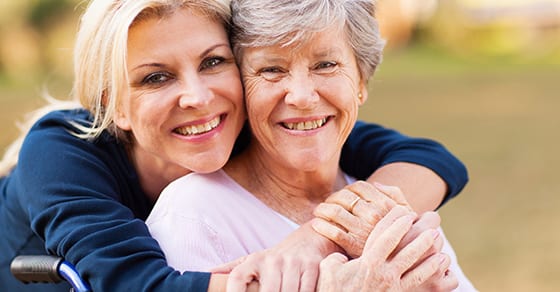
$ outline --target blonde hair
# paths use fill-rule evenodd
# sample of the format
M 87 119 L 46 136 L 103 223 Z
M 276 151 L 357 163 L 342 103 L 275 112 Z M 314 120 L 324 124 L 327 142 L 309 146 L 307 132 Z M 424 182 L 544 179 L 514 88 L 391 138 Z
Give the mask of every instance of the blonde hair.
M 93 118 L 92 124 L 86 126 L 76 123 L 72 123 L 79 131 L 72 134 L 82 139 L 96 139 L 104 130 L 126 143 L 127 134 L 121 130 L 112 122 L 120 97 L 124 94 L 123 90 L 128 84 L 128 77 L 126 67 L 128 32 L 131 26 L 138 22 L 156 17 L 163 18 L 182 8 L 191 9 L 203 15 L 224 23 L 224 28 L 229 29 L 229 25 L 231 16 L 229 0 L 92 0 L 81 18 L 74 49 L 74 80 L 70 102 L 49 98 L 49 104 L 37 111 L 29 117 L 22 128 L 20 136 L 8 147 L 0 164 L 0 176 L 6 175 L 17 163 L 17 158 L 25 136 L 33 123 L 46 113 L 56 109 L 85 108 L 90 112 Z
M 280 45 L 285 46 L 297 45 L 307 42 L 315 33 L 319 32 L 332 25 L 339 25 L 344 28 L 348 42 L 352 48 L 363 80 L 368 80 L 373 74 L 377 66 L 381 63 L 383 50 L 385 42 L 380 35 L 378 22 L 375 17 L 376 1 L 372 0 L 307 0 L 303 1 L 283 0 L 268 1 L 254 0 L 232 0 L 232 30 L 231 39 L 234 52 L 239 62 L 243 48 Z

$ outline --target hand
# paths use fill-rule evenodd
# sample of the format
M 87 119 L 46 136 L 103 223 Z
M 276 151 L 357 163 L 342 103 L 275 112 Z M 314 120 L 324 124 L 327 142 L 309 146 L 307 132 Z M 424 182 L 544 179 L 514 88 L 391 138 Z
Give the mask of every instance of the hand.
M 227 284 L 227 291 L 245 291 L 254 281 L 258 281 L 260 291 L 315 291 L 316 284 L 319 272 L 319 263 L 329 254 L 339 250 L 335 244 L 312 230 L 310 224 L 304 224 L 279 244 L 272 248 L 246 256 L 231 263 L 212 269 L 213 273 L 230 273 Z
M 413 289 L 414 292 L 446 292 L 455 290 L 459 285 L 457 277 L 453 273 L 449 268 L 451 260 L 450 260 L 449 256 L 445 255 L 446 256 L 440 267 L 437 272 L 428 279 L 417 288 Z
M 397 247 L 396 250 L 398 251 L 402 249 L 411 242 L 423 232 L 429 229 L 437 229 L 440 227 L 441 219 L 438 213 L 429 211 L 431 212 L 426 212 L 416 219 L 411 229 L 404 237 Z M 434 245 L 429 249 L 421 260 L 422 260 L 436 253 L 441 252 L 444 242 L 441 236 L 437 233 L 435 238 Z
M 398 187 L 391 187 L 382 185 L 377 183 L 373 185 L 362 181 L 358 181 L 333 194 L 323 203 L 318 205 L 314 211 L 314 214 L 317 218 L 313 220 L 312 225 L 315 231 L 328 238 L 337 244 L 352 258 L 361 255 L 364 245 L 372 229 L 391 209 L 397 205 L 401 205 L 410 209 L 402 193 Z
M 397 206 L 390 211 L 375 227 L 366 242 L 362 256 L 356 259 L 349 261 L 344 255 L 337 253 L 331 255 L 321 262 L 318 286 L 318 291 L 407 291 L 418 287 L 436 274 L 441 270 L 440 265 L 445 262 L 446 256 L 438 253 L 430 256 L 419 264 L 415 265 L 433 245 L 438 232 L 433 229 L 427 229 L 399 251 L 395 250 L 408 231 L 410 231 L 416 215 L 403 207 Z
M 413 291 L 424 291 L 428 292 L 447 291 L 451 291 L 458 287 L 458 280 L 451 270 L 449 268 L 451 261 L 449 256 L 445 254 L 445 258 L 436 273 Z M 421 234 L 424 230 L 431 229 L 437 229 L 440 225 L 441 219 L 437 213 L 433 212 L 426 212 L 416 221 L 410 231 L 405 236 L 397 248 L 398 251 L 403 248 L 415 238 Z M 444 244 L 444 240 L 441 236 L 437 236 L 433 246 L 418 260 L 421 262 L 431 256 L 440 253 Z

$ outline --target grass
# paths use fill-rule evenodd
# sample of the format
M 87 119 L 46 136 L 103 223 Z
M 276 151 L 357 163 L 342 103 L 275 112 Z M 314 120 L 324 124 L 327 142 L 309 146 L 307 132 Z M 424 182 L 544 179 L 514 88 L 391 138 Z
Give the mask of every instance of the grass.
M 560 107 L 558 95 L 558 81 L 560 66 L 541 61 L 528 62 L 511 59 L 486 59 L 450 56 L 427 46 L 388 54 L 374 79 L 370 83 L 370 98 L 360 112 L 361 119 L 378 122 L 413 136 L 431 137 L 443 143 L 467 165 L 471 180 L 462 193 L 441 209 L 445 232 L 455 249 L 463 269 L 480 291 L 557 291 L 560 286 L 560 253 L 556 250 L 560 243 L 560 237 L 556 231 L 560 216 L 557 208 L 560 204 L 560 182 L 556 168 L 560 163 L 557 149 L 560 144 L 560 121 L 556 113 Z M 0 137 L 0 148 L 16 136 L 15 120 L 22 118 L 24 113 L 41 104 L 40 95 L 41 83 L 8 84 L 4 80 L 0 92 L 0 121 L 4 125 Z

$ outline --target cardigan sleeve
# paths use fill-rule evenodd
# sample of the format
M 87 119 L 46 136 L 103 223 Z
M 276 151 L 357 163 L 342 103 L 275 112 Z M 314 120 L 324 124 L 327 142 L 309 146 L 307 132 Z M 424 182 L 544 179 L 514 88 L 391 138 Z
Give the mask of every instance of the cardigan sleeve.
M 132 186 L 135 181 L 127 178 L 130 174 L 114 154 L 114 147 L 108 144 L 105 149 L 100 140 L 94 142 L 77 138 L 68 132 L 68 126 L 59 126 L 62 122 L 55 119 L 43 119 L 29 134 L 25 140 L 15 172 L 18 179 L 19 199 L 33 232 L 43 240 L 47 252 L 63 257 L 74 264 L 82 277 L 89 282 L 94 291 L 206 291 L 210 277 L 209 273 L 188 272 L 181 274 L 168 266 L 163 253 L 158 244 L 151 236 L 143 220 L 139 219 L 134 209 L 147 208 L 143 192 L 139 192 Z
M 358 121 L 343 148 L 340 163 L 343 170 L 350 175 L 362 180 L 368 178 L 375 170 L 384 165 L 395 162 L 406 162 L 413 163 L 427 167 L 440 176 L 447 183 L 448 191 L 441 204 L 442 205 L 455 196 L 462 190 L 468 181 L 467 169 L 462 162 L 445 148 L 442 144 L 430 139 L 410 137 L 402 134 L 397 131 L 374 124 Z

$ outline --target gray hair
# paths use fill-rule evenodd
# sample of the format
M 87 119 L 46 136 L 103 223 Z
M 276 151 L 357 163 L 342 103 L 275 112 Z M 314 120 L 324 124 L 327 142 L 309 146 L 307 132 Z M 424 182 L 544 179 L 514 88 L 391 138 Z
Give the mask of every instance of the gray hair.
M 302 1 L 290 0 L 276 0 L 272 1 L 252 0 L 232 0 L 232 31 L 231 40 L 237 60 L 240 61 L 243 48 L 279 45 L 284 46 L 298 45 L 306 42 L 316 33 L 321 31 L 332 25 L 338 25 L 343 27 L 349 44 L 353 50 L 363 80 L 367 81 L 373 74 L 382 59 L 382 52 L 385 42 L 380 35 L 378 22 L 375 17 L 376 4 L 375 0 L 306 0 Z

